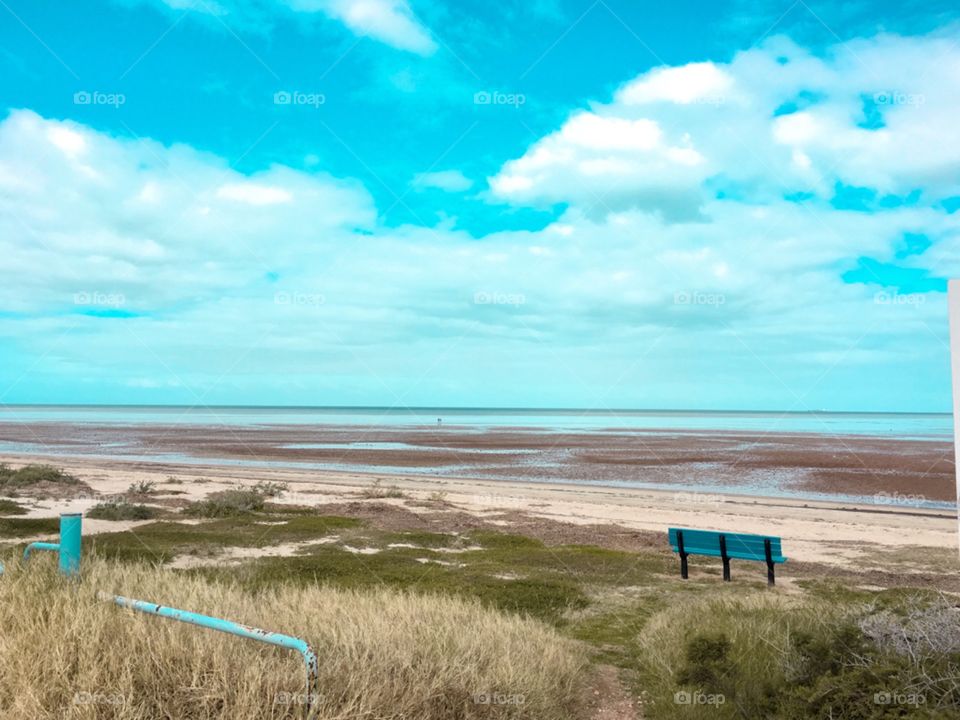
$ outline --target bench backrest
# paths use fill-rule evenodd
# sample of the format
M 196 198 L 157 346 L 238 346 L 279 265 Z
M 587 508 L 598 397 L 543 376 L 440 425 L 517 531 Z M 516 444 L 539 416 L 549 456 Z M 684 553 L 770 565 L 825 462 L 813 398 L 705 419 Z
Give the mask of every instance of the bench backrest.
M 720 536 L 724 535 L 727 557 L 765 562 L 766 558 L 764 540 L 770 539 L 771 556 L 774 563 L 784 563 L 788 559 L 782 556 L 781 538 L 777 537 L 750 534 L 677 528 L 670 528 L 668 532 L 669 541 L 675 553 L 680 551 L 677 536 L 678 531 L 683 532 L 684 553 L 721 557 Z

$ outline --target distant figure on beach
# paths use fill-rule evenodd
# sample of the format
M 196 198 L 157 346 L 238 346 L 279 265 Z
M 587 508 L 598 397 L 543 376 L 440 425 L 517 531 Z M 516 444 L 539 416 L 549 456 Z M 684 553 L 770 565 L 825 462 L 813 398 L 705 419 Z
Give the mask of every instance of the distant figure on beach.
M 438 418 L 437 421 L 438 426 L 440 426 L 442 422 L 442 419 L 440 418 Z

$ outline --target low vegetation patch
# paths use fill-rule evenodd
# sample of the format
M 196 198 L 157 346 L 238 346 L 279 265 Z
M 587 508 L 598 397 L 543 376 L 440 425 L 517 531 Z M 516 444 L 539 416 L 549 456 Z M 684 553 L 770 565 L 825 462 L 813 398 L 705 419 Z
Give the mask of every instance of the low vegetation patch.
M 192 503 L 185 512 L 196 517 L 213 518 L 229 517 L 263 511 L 265 504 L 265 496 L 256 489 L 249 489 L 237 488 L 211 493 L 203 500 Z
M 85 514 L 89 518 L 116 521 L 147 520 L 154 519 L 159 515 L 158 509 L 140 504 L 135 504 L 124 501 L 100 503 L 88 510 Z
M 288 483 L 283 482 L 265 481 L 259 481 L 254 485 L 253 490 L 266 498 L 278 498 L 288 491 L 289 487 Z
M 81 484 L 77 478 L 54 466 L 45 464 L 32 464 L 16 469 L 12 469 L 4 464 L 0 464 L 0 491 L 7 491 L 28 488 L 40 485 L 59 485 L 72 486 Z
M 127 493 L 129 496 L 140 497 L 150 496 L 156 492 L 156 481 L 142 480 L 131 484 L 128 488 Z
M 24 538 L 39 535 L 55 534 L 59 532 L 59 519 L 55 518 L 0 518 L 0 538 Z
M 791 599 L 764 593 L 739 598 L 708 599 L 669 608 L 650 620 L 640 637 L 644 685 L 649 693 L 652 718 L 714 718 L 721 720 L 750 717 L 767 717 L 788 720 L 845 718 L 852 719 L 960 717 L 960 615 L 952 602 L 920 596 L 909 598 L 880 594 L 870 605 L 846 605 L 811 599 Z
M 0 515 L 4 515 L 8 516 L 13 515 L 21 515 L 27 512 L 26 508 L 11 500 L 5 499 L 0 499 Z
M 261 548 L 275 544 L 319 540 L 331 534 L 352 530 L 361 524 L 356 519 L 333 516 L 294 516 L 281 519 L 274 516 L 251 516 L 237 515 L 212 519 L 196 524 L 166 521 L 155 522 L 137 527 L 135 535 L 129 532 L 104 533 L 92 536 L 86 542 L 87 546 L 102 556 L 128 561 L 167 562 L 180 555 L 215 555 L 226 547 Z M 267 518 L 268 525 L 259 524 L 252 519 L 262 517 Z
M 360 496 L 366 499 L 403 498 L 409 497 L 406 492 L 396 486 L 384 486 L 381 480 L 377 479 L 367 487 L 363 488 L 360 492 Z
M 278 584 L 254 594 L 236 585 L 142 566 L 87 559 L 81 585 L 65 582 L 54 573 L 52 560 L 36 559 L 27 570 L 11 554 L 0 589 L 0 625 L 5 629 L 0 647 L 0 717 L 58 720 L 66 716 L 118 720 L 173 718 L 180 720 L 289 720 L 302 717 L 305 689 L 303 663 L 298 654 L 227 635 L 127 611 L 96 599 L 96 590 L 108 591 L 227 618 L 307 639 L 320 654 L 320 679 L 314 691 L 319 720 L 366 718 L 373 720 L 566 720 L 581 716 L 578 706 L 588 672 L 581 648 L 542 623 L 496 612 L 470 600 L 372 588 L 359 591 Z M 104 699 L 84 708 L 83 698 Z

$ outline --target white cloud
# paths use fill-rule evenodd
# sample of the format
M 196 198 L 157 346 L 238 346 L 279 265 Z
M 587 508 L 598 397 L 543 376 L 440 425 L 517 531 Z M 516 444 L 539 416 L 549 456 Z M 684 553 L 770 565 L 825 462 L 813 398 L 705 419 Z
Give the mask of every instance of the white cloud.
M 48 134 L 51 143 L 60 149 L 70 158 L 74 158 L 81 154 L 86 148 L 86 142 L 81 134 L 71 129 L 61 126 L 50 127 Z
M 449 192 L 462 192 L 470 189 L 473 185 L 473 181 L 468 178 L 459 170 L 445 170 L 433 172 L 422 173 L 415 176 L 414 181 L 415 186 L 422 188 L 434 188 L 443 190 Z
M 674 133 L 669 137 L 658 122 L 646 118 L 632 119 L 582 112 L 575 115 L 558 131 L 538 141 L 523 157 L 506 163 L 497 175 L 489 180 L 494 195 L 515 202 L 557 202 L 579 200 L 592 210 L 604 212 L 631 206 L 636 201 L 657 205 L 672 217 L 688 218 L 696 215 L 698 200 L 689 193 L 711 173 L 706 161 L 687 135 Z
M 307 16 L 318 13 L 339 21 L 356 35 L 368 37 L 396 48 L 422 55 L 431 55 L 437 47 L 429 31 L 414 15 L 406 0 L 234 0 L 208 1 L 197 3 L 192 0 L 152 0 L 177 11 L 188 10 L 221 18 L 226 22 L 232 20 L 252 29 L 277 16 Z
M 806 192 L 828 200 L 837 183 L 874 188 L 879 192 L 904 195 L 921 186 L 934 199 L 960 194 L 960 124 L 952 120 L 960 114 L 960 50 L 948 35 L 908 38 L 887 35 L 851 41 L 817 56 L 783 38 L 773 38 L 760 47 L 738 53 L 729 64 L 695 63 L 678 67 L 654 69 L 625 84 L 608 104 L 594 104 L 590 112 L 576 112 L 556 131 L 535 142 L 522 157 L 507 162 L 489 181 L 494 197 L 516 203 L 538 205 L 565 202 L 606 212 L 632 207 L 657 211 L 680 221 L 700 217 L 700 210 L 718 189 L 728 188 L 762 202 L 791 193 Z M 870 126 L 864 111 L 875 107 L 884 127 Z
M 347 236 L 356 228 L 369 228 L 376 220 L 371 198 L 360 186 L 321 174 L 306 174 L 280 165 L 248 177 L 229 168 L 224 160 L 182 146 L 166 147 L 149 140 L 119 140 L 76 123 L 47 120 L 29 111 L 14 111 L 0 125 L 0 225 L 5 269 L 30 276 L 28 292 L 11 284 L 0 285 L 0 305 L 8 310 L 29 312 L 71 305 L 74 293 L 89 291 L 124 294 L 128 308 L 155 308 L 176 297 L 207 298 L 233 286 L 253 281 L 269 270 L 297 265 L 295 246 Z M 5 170 L 26 180 L 18 183 L 4 183 Z
M 317 9 L 341 21 L 357 35 L 368 36 L 397 48 L 423 55 L 432 54 L 436 49 L 436 45 L 429 32 L 414 16 L 406 0 L 286 0 L 294 10 L 304 10 Z
M 625 86 L 617 93 L 617 100 L 626 105 L 638 105 L 662 101 L 684 104 L 699 102 L 722 102 L 734 83 L 733 77 L 714 63 L 705 62 L 676 67 L 657 68 Z
M 283 188 L 248 182 L 242 183 L 230 183 L 222 185 L 216 192 L 217 197 L 258 206 L 292 202 L 293 198 L 292 194 Z

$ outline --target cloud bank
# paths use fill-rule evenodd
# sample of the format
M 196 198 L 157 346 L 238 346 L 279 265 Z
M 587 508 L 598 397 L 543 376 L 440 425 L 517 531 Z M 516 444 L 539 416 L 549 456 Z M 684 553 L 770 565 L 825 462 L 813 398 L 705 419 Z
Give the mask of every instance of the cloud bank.
M 489 178 L 491 202 L 559 206 L 557 218 L 539 230 L 495 232 L 478 239 L 456 229 L 455 219 L 434 227 L 384 225 L 370 195 L 357 181 L 277 165 L 253 174 L 239 173 L 218 157 L 185 146 L 119 139 L 82 125 L 15 110 L 0 125 L 0 251 L 7 280 L 0 289 L 0 341 L 37 365 L 9 369 L 47 380 L 52 398 L 70 376 L 95 399 L 148 401 L 161 391 L 166 402 L 248 402 L 536 405 L 563 403 L 588 407 L 947 408 L 950 397 L 939 384 L 890 383 L 890 377 L 947 376 L 942 278 L 958 273 L 960 51 L 943 38 L 882 36 L 812 53 L 779 37 L 724 64 L 703 63 L 653 70 L 624 84 L 610 100 L 579 111 Z M 470 182 L 454 171 L 424 177 L 425 185 L 457 192 Z

